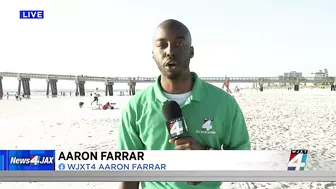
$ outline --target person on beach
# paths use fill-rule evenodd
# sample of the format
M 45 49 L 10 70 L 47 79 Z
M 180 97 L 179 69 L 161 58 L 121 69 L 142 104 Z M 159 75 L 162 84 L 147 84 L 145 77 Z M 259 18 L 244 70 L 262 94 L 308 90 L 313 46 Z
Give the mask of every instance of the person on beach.
M 99 98 L 98 88 L 96 88 L 94 92 L 94 99 L 92 103 L 91 102 L 91 106 L 95 101 L 98 106 L 98 100 L 99 102 L 98 96 Z
M 20 100 L 21 102 L 21 97 L 18 92 L 16 92 L 15 97 L 17 101 Z
M 110 103 L 108 102 L 103 106 L 103 110 L 106 110 L 110 108 Z
M 194 49 L 192 45 L 191 35 L 187 27 L 182 23 L 176 20 L 170 19 L 161 23 L 156 29 L 152 44 L 152 56 L 157 66 L 161 73 L 153 85 L 136 94 L 128 103 L 122 111 L 121 124 L 118 132 L 117 149 L 122 150 L 250 150 L 251 147 L 247 128 L 243 114 L 237 102 L 232 96 L 221 89 L 202 80 L 198 76 L 195 72 L 191 72 L 189 67 L 190 59 L 194 57 Z M 162 105 L 169 100 L 175 100 L 181 107 L 188 130 L 189 137 L 181 138 L 175 140 L 169 139 L 169 135 L 166 126 L 166 120 L 162 112 Z M 192 184 L 189 182 L 141 182 L 142 189 L 164 189 L 168 188 L 181 189 L 219 189 L 222 182 L 204 182 Z M 119 189 L 138 189 L 140 182 L 122 182 Z M 205 128 L 212 132 L 210 133 L 199 132 Z
M 112 103 L 108 102 L 103 106 L 103 110 L 114 109 L 114 105 L 113 107 Z
M 6 96 L 7 94 L 7 100 L 9 100 L 9 92 L 7 92 Z
M 3 97 L 3 93 L 1 92 L 0 92 L 0 99 L 1 101 Z
M 111 103 L 107 102 L 105 105 L 100 104 L 99 103 L 97 108 L 93 108 L 93 110 L 110 110 L 119 109 L 117 108 L 116 108 L 112 105 L 116 103 Z

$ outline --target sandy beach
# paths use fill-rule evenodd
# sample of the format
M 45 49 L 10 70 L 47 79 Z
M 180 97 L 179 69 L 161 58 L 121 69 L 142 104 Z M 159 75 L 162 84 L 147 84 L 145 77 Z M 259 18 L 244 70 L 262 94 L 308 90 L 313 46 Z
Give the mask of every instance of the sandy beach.
M 94 100 L 90 97 L 33 98 L 29 100 L 16 101 L 12 98 L 8 100 L 0 100 L 0 122 L 4 133 L 0 139 L 0 149 L 82 149 L 95 150 L 114 149 L 116 141 L 116 136 L 120 121 L 121 110 L 130 98 L 126 96 L 100 97 L 100 103 L 115 102 L 120 109 L 111 111 L 92 110 L 90 103 Z M 305 89 L 298 92 L 283 90 L 267 90 L 260 92 L 253 90 L 243 90 L 236 98 L 243 111 L 249 131 L 253 149 L 258 150 L 272 150 L 305 148 L 311 151 L 335 151 L 336 121 L 336 92 L 331 92 L 329 88 L 325 90 L 317 89 Z M 118 187 L 118 183 L 0 183 L 0 188 L 7 189 L 16 189 L 23 188 L 30 189 L 43 188 L 47 189 L 60 188 L 85 189 L 91 188 L 100 189 L 113 189 Z M 271 183 L 247 183 L 223 183 L 222 188 L 329 188 L 336 188 L 336 183 L 287 183 L 283 182 Z M 335 158 L 331 152 L 324 156 L 318 157 L 309 165 L 311 169 L 328 169 L 327 164 L 322 164 L 320 160 Z M 80 109 L 77 104 L 81 101 L 85 102 L 84 108 Z

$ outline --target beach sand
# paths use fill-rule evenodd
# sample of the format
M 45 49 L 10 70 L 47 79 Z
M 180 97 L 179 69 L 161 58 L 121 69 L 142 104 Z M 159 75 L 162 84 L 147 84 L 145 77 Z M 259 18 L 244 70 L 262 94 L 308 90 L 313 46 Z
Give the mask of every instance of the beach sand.
M 110 150 L 115 148 L 117 131 L 120 122 L 121 110 L 126 104 L 130 97 L 100 97 L 101 103 L 109 102 L 116 102 L 120 109 L 111 111 L 93 110 L 90 105 L 92 97 L 33 98 L 29 100 L 16 101 L 13 99 L 0 101 L 0 121 L 3 133 L 0 139 L 0 149 L 67 149 Z M 305 149 L 328 152 L 335 151 L 336 121 L 336 93 L 329 90 L 314 90 L 306 89 L 298 92 L 283 90 L 267 90 L 260 92 L 249 90 L 242 91 L 240 95 L 235 96 L 245 116 L 248 127 L 253 149 L 262 150 L 272 150 L 305 148 Z M 0 183 L 0 189 L 17 189 L 21 188 L 30 189 L 43 188 L 47 189 L 60 188 L 85 189 L 91 188 L 100 189 L 113 189 L 118 187 L 118 183 Z M 303 183 L 286 182 L 264 183 L 245 183 L 223 183 L 223 188 L 336 188 L 336 183 L 319 183 L 315 182 Z M 328 169 L 327 164 L 323 165 L 320 160 L 325 160 L 329 158 L 336 158 L 330 152 L 320 156 L 315 158 L 314 163 L 309 165 L 315 169 Z M 81 101 L 85 102 L 84 108 L 80 109 L 77 104 Z

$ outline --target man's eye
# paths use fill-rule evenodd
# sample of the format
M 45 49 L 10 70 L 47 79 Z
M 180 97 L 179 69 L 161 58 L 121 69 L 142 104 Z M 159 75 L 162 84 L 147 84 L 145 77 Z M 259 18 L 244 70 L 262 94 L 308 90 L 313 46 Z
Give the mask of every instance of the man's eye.
M 156 47 L 165 47 L 166 45 L 162 43 L 160 43 L 156 45 L 158 46 Z
M 176 43 L 177 46 L 181 46 L 185 45 L 181 42 Z

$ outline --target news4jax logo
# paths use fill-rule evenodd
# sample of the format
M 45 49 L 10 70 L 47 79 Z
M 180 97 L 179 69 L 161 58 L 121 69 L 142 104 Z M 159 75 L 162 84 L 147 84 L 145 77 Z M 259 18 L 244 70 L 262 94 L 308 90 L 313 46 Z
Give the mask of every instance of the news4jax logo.
M 175 137 L 183 134 L 184 132 L 182 119 L 178 119 L 176 120 L 172 120 L 169 125 L 170 127 L 170 135 L 171 137 Z
M 303 171 L 305 169 L 307 160 L 308 152 L 308 150 L 291 150 L 290 156 L 288 164 L 288 170 L 297 171 L 295 170 Z
M 24 164 L 28 165 L 28 164 L 32 165 L 49 164 L 53 164 L 54 157 L 43 157 L 36 155 L 37 156 L 33 156 L 30 158 L 23 158 L 11 157 L 10 163 L 13 164 Z

